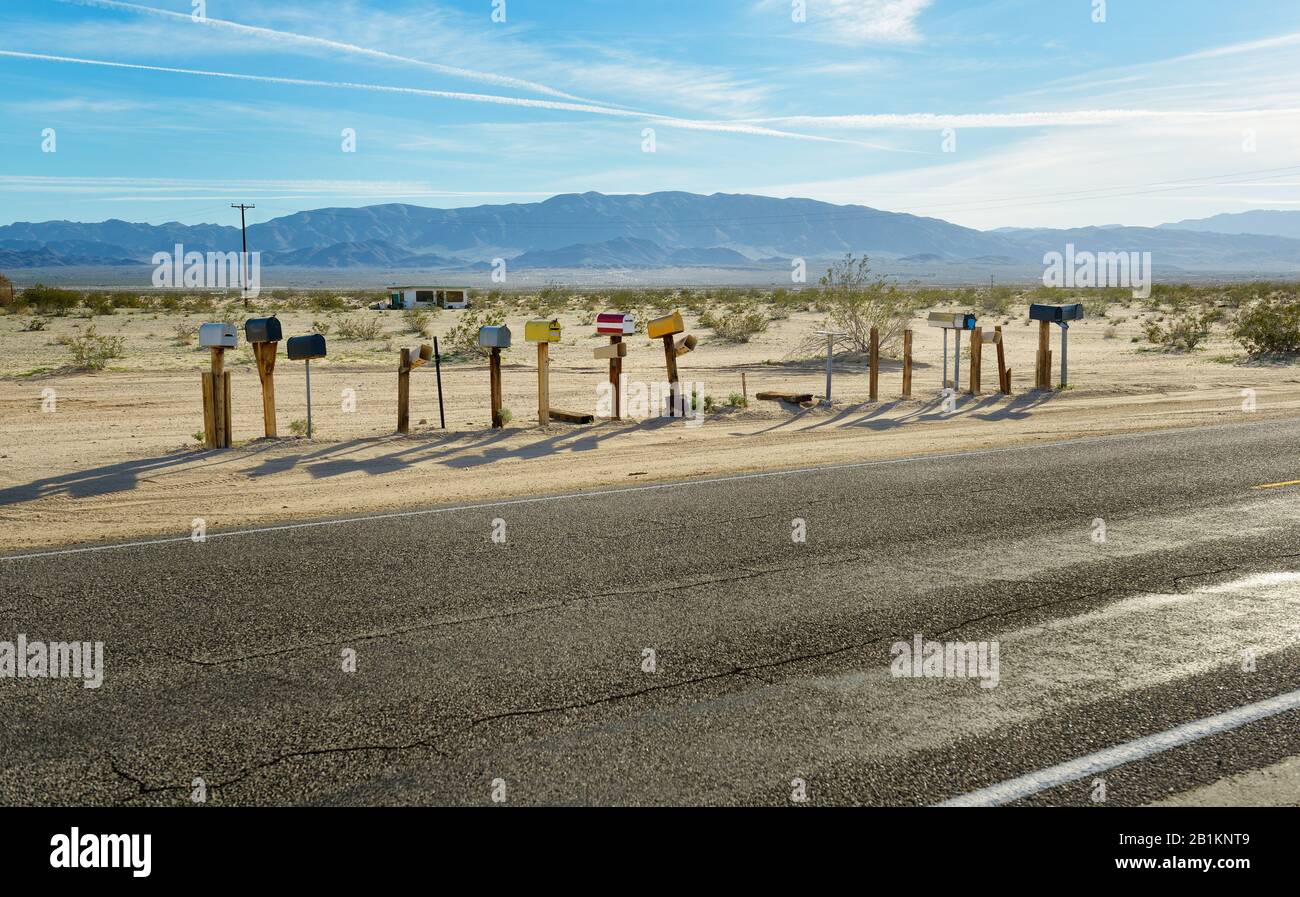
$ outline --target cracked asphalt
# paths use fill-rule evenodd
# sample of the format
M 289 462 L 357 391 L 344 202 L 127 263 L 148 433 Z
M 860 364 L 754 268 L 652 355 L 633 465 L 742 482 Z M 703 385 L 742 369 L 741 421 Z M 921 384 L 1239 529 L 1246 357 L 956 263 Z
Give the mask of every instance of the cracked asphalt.
M 1300 478 L 1300 421 L 1270 421 L 636 488 L 296 528 L 0 560 L 0 640 L 103 641 L 107 668 L 98 690 L 68 680 L 0 678 L 0 800 L 6 805 L 187 804 L 200 777 L 210 804 L 459 804 L 594 804 L 789 804 L 798 778 L 810 804 L 928 804 L 1300 687 L 1300 597 L 1281 586 L 1231 585 L 1256 574 L 1300 571 L 1300 487 L 1252 488 Z M 1299 713 L 1287 713 L 1114 769 L 1106 777 L 1110 805 L 1146 804 L 1300 755 Z M 1002 644 L 999 686 L 981 689 L 976 680 L 891 678 L 891 644 L 916 636 Z M 1024 803 L 1090 804 L 1092 780 L 1041 791 Z

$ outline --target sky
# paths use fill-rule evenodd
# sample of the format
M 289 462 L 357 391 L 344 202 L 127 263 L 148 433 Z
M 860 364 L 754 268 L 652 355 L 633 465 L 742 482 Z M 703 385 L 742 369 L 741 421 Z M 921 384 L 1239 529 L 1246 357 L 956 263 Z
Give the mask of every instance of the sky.
M 667 190 L 797 196 L 936 217 L 972 227 L 1146 225 L 1256 208 L 1300 209 L 1300 4 L 1273 0 L 602 0 L 13 0 L 0 0 L 0 223 L 67 219 L 239 224 L 233 202 L 255 203 L 250 224 L 305 209 L 396 202 L 442 207 L 533 201 L 570 192 L 639 193 Z

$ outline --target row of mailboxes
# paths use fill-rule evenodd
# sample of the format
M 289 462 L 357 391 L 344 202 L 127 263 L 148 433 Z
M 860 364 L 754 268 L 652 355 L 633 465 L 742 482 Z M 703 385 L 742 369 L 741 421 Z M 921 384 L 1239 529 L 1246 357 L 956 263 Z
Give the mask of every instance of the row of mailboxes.
M 199 346 L 206 348 L 234 349 L 237 345 L 237 325 L 226 323 L 203 323 L 199 329 Z M 276 317 L 249 319 L 245 324 L 245 336 L 250 343 L 274 343 L 283 340 L 282 325 Z M 326 342 L 324 336 L 317 334 L 290 338 L 287 344 L 288 355 L 291 360 L 309 360 L 326 356 Z
M 1083 304 L 1075 304 L 1061 305 L 1031 304 L 1029 316 L 1031 320 L 1059 323 L 1083 319 L 1085 316 Z

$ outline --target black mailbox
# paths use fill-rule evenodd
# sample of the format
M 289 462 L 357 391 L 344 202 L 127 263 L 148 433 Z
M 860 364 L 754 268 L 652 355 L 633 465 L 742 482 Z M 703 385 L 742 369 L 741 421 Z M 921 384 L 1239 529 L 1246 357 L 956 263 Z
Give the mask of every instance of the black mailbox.
M 287 343 L 287 352 L 289 360 L 309 360 L 326 357 L 326 342 L 324 336 L 317 334 L 290 338 Z
M 282 340 L 282 327 L 277 317 L 272 316 L 267 318 L 255 318 L 245 321 L 245 330 L 246 340 L 251 343 L 278 342 Z
M 1030 319 L 1033 320 L 1060 323 L 1068 321 L 1084 319 L 1084 309 L 1082 304 L 1077 303 L 1065 305 L 1030 304 Z

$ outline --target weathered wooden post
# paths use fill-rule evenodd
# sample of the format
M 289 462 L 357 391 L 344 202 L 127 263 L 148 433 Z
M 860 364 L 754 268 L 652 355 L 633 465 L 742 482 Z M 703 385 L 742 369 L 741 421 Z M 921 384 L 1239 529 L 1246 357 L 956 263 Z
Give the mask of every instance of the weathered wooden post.
M 979 395 L 981 391 L 982 371 L 982 361 L 983 329 L 977 326 L 972 332 L 969 386 L 969 394 L 974 395 Z
M 1050 323 L 1046 320 L 1040 320 L 1039 324 L 1038 345 L 1036 360 L 1036 374 L 1035 383 L 1036 389 L 1043 390 L 1050 389 Z
M 210 348 L 210 370 L 202 376 L 205 444 L 208 448 L 229 448 L 231 444 L 231 397 L 230 374 L 224 367 L 224 354 L 227 348 L 235 348 L 237 341 L 235 325 L 224 323 L 206 323 L 199 326 L 199 346 Z
M 1056 323 L 1062 329 L 1062 361 L 1060 386 L 1064 387 L 1068 386 L 1068 338 L 1069 322 L 1083 319 L 1085 315 L 1083 304 L 1076 303 L 1067 305 L 1030 304 L 1030 319 L 1039 321 L 1039 368 L 1037 380 L 1037 388 L 1047 390 L 1051 389 L 1051 359 L 1049 329 L 1050 323 Z
M 411 371 L 425 364 L 432 357 L 433 351 L 432 346 L 426 344 L 416 347 L 401 349 L 398 376 L 398 410 L 397 433 L 407 434 L 410 430 L 409 420 L 410 376 Z
M 912 330 L 906 329 L 903 335 L 903 362 L 902 385 L 902 397 L 910 400 L 912 392 Z
M 687 411 L 683 403 L 676 358 L 692 351 L 698 341 L 691 335 L 675 341 L 674 337 L 684 331 L 684 323 L 679 310 L 672 314 L 650 321 L 647 328 L 647 333 L 650 339 L 661 339 L 664 346 L 667 373 L 670 386 L 670 416 L 675 416 L 680 407 L 684 417 Z
M 869 392 L 870 401 L 874 402 L 878 400 L 879 370 L 879 337 L 878 328 L 872 327 L 870 331 L 870 359 Z
M 319 334 L 311 334 L 304 336 L 290 338 L 287 342 L 287 355 L 290 360 L 300 360 L 305 362 L 305 375 L 307 410 L 307 426 L 306 435 L 308 439 L 312 438 L 313 429 L 312 422 L 312 408 L 310 374 L 310 360 L 326 357 L 326 342 L 324 336 Z
M 274 372 L 279 341 L 283 338 L 281 324 L 276 316 L 267 318 L 253 318 L 246 321 L 244 327 L 247 341 L 251 344 L 261 387 L 263 409 L 264 435 L 270 439 L 277 436 Z
M 597 334 L 609 335 L 609 347 L 598 348 L 594 354 L 597 359 L 609 359 L 609 380 L 612 390 L 612 409 L 611 420 L 621 420 L 622 404 L 621 384 L 623 359 L 626 355 L 626 347 L 623 343 L 623 336 L 635 334 L 636 330 L 634 317 L 631 313 L 614 312 L 598 313 L 596 320 Z
M 561 326 L 558 320 L 535 320 L 526 322 L 525 329 L 525 340 L 531 342 L 536 342 L 538 350 L 538 415 L 539 425 L 545 427 L 550 423 L 549 372 L 549 344 L 561 340 Z
M 504 426 L 502 411 L 502 392 L 500 351 L 511 346 L 511 334 L 507 325 L 499 326 L 482 326 L 479 332 L 479 346 L 490 349 L 490 381 L 491 427 L 499 429 Z

